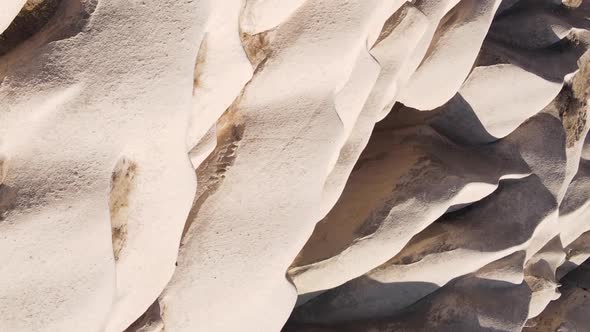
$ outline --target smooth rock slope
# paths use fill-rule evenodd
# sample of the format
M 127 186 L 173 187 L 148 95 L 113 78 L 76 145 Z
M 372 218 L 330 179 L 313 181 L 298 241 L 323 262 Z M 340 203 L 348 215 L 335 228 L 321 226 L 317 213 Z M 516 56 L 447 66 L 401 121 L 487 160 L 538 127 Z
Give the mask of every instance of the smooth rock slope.
M 576 331 L 590 330 L 587 283 L 590 248 L 590 143 L 587 110 L 590 92 L 590 3 L 582 0 L 3 0 L 0 4 L 0 261 L 0 332 L 211 332 Z

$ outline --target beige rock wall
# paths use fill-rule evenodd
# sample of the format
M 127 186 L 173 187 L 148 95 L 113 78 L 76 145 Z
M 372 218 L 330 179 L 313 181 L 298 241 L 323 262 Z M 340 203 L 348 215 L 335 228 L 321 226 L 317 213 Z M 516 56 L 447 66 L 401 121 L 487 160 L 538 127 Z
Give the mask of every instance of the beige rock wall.
M 0 331 L 216 332 L 515 331 L 560 331 L 567 328 L 587 329 L 581 286 L 568 281 L 586 270 L 577 267 L 589 258 L 590 156 L 587 116 L 589 89 L 590 4 L 584 1 L 512 0 L 7 0 L 0 4 L 0 286 Z

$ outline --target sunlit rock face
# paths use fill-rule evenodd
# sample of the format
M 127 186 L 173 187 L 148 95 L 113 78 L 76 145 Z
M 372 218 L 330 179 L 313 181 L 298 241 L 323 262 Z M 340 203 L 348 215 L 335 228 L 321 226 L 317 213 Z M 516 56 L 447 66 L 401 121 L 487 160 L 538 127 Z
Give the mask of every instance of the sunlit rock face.
M 587 106 L 590 95 L 590 2 L 579 0 L 6 0 L 0 3 L 0 260 L 0 332 L 215 332 L 572 331 L 590 330 L 586 261 L 590 256 L 590 146 Z

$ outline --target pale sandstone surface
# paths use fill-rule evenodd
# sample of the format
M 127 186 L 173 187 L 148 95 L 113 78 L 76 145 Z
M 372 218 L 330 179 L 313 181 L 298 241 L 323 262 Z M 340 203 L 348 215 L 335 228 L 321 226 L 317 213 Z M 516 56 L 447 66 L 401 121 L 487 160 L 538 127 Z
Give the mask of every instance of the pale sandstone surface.
M 233 331 L 256 332 L 522 331 L 590 331 L 586 294 L 590 250 L 590 125 L 586 122 L 590 83 L 590 3 L 579 0 L 4 0 L 0 1 L 0 289 L 0 331 L 216 332 Z

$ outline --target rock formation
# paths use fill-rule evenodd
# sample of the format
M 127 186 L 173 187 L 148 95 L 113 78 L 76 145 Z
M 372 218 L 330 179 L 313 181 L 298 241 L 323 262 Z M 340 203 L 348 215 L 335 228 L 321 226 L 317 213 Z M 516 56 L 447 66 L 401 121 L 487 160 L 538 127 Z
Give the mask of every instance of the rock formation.
M 587 291 L 590 250 L 590 144 L 587 108 L 590 92 L 590 2 L 579 0 L 6 0 L 0 6 L 0 189 L 0 331 L 193 332 L 226 332 L 561 331 L 590 331 Z

